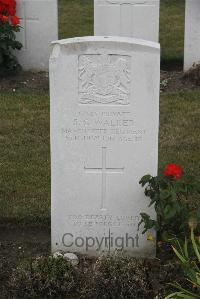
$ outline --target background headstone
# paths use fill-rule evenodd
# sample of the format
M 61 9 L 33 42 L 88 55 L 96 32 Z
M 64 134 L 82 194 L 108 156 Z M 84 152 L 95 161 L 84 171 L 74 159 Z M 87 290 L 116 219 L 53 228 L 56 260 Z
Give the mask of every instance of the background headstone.
M 138 38 L 158 42 L 159 36 L 159 14 L 160 0 L 94 0 L 94 34 L 102 36 L 122 36 Z
M 24 70 L 44 71 L 48 71 L 49 66 L 50 46 L 51 42 L 58 39 L 58 15 L 57 0 L 17 0 L 17 14 L 21 20 L 21 31 L 17 35 L 17 39 L 23 44 L 23 48 L 19 51 L 16 51 L 16 55 L 21 65 Z
M 194 64 L 200 63 L 200 1 L 198 0 L 186 0 L 185 21 L 185 39 L 184 60 L 184 70 L 186 71 L 192 67 L 194 63 L 196 63 Z
M 157 170 L 158 148 L 159 97 L 160 51 L 159 44 L 130 38 L 116 37 L 87 37 L 71 39 L 55 42 L 50 60 L 51 119 L 52 211 L 52 252 L 59 250 L 84 253 L 91 255 L 98 255 L 103 251 L 113 251 L 117 249 L 122 249 L 132 256 L 153 256 L 155 252 L 155 242 L 147 241 L 147 235 L 142 235 L 138 228 L 141 212 L 147 212 L 154 218 L 154 210 L 147 208 L 149 202 L 139 184 L 140 177 L 148 173 L 156 176 Z

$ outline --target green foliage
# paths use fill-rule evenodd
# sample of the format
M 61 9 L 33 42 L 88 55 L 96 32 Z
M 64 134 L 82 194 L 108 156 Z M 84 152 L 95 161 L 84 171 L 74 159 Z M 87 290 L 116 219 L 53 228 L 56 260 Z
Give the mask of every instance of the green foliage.
M 148 280 L 148 272 L 146 267 L 143 261 L 138 260 L 131 258 L 126 257 L 121 254 L 116 255 L 112 255 L 105 258 L 99 260 L 96 265 L 96 273 L 94 277 L 95 281 L 95 290 L 96 295 L 92 298 L 110 298 L 108 299 L 121 298 L 152 298 L 149 294 L 151 289 L 150 284 Z
M 14 298 L 74 298 L 79 298 L 80 294 L 81 284 L 83 281 L 83 274 L 62 258 L 57 258 L 49 257 L 47 258 L 39 258 L 33 261 L 26 262 L 19 267 L 17 269 L 13 274 L 11 279 L 10 286 L 11 291 Z M 83 291 L 85 289 L 82 287 Z
M 170 77 L 169 79 L 165 79 L 160 82 L 160 91 L 163 92 L 167 87 L 170 80 Z
M 32 261 L 25 262 L 18 267 L 13 273 L 9 284 L 10 298 L 63 298 L 108 299 L 112 299 L 117 298 L 121 299 L 130 298 L 139 298 L 148 299 L 154 297 L 154 293 L 148 273 L 149 267 L 144 261 L 126 257 L 121 253 L 116 254 L 99 258 L 92 267 L 86 266 L 85 260 L 80 260 L 79 267 L 74 267 L 61 257 L 57 258 L 48 257 L 48 258 L 41 257 Z
M 178 250 L 174 246 L 173 249 L 181 264 L 186 277 L 189 284 L 188 288 L 183 287 L 179 284 L 178 283 L 172 284 L 170 284 L 178 290 L 178 291 L 167 296 L 165 299 L 171 299 L 169 298 L 177 299 L 181 298 L 186 299 L 195 299 L 200 298 L 200 270 L 199 266 L 200 262 L 200 243 L 195 238 L 193 229 L 191 229 L 191 241 L 194 255 L 190 256 L 189 251 L 188 243 L 187 238 L 183 247 L 179 246 Z
M 194 209 L 190 207 L 190 196 L 195 196 L 200 193 L 200 186 L 199 182 L 195 182 L 192 178 L 188 178 L 184 177 L 179 180 L 169 176 L 160 175 L 156 177 L 152 177 L 151 175 L 146 175 L 141 179 L 140 183 L 143 188 L 145 185 L 145 195 L 150 198 L 150 202 L 149 206 L 154 206 L 157 214 L 157 219 L 155 220 L 151 219 L 149 215 L 145 213 L 141 213 L 141 221 L 139 225 L 144 224 L 144 233 L 149 229 L 154 228 L 160 233 L 161 233 L 164 240 L 168 240 L 177 236 L 184 237 L 189 231 L 189 225 L 196 225 L 196 222 L 199 223 L 200 217 L 200 209 Z M 198 230 L 200 227 L 198 224 Z
M 14 26 L 8 22 L 6 23 L 1 23 L 0 26 L 0 75 L 3 75 L 11 73 L 18 71 L 20 67 L 15 56 L 13 54 L 13 50 L 19 50 L 22 48 L 22 44 L 20 42 L 16 41 L 16 32 L 20 32 L 20 26 Z

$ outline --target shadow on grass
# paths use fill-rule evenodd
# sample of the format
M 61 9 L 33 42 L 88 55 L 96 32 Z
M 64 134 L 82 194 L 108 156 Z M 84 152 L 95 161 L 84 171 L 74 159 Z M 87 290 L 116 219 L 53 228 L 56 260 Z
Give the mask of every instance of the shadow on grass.
M 164 57 L 162 58 L 161 56 L 161 70 L 166 71 L 183 71 L 183 58 L 179 57 L 169 58 Z

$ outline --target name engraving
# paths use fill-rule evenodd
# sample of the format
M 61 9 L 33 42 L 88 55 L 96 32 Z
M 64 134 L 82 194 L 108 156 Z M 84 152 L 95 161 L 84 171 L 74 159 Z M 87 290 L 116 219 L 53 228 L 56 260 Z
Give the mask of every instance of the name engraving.
M 125 143 L 130 142 L 135 143 L 142 142 L 147 131 L 143 128 L 138 129 L 135 123 L 135 118 L 131 112 L 123 111 L 106 111 L 100 112 L 95 111 L 90 112 L 82 111 L 78 111 L 74 114 L 72 119 L 68 121 L 67 125 L 61 129 L 62 136 L 68 141 L 78 142 L 76 141 L 91 142 L 116 142 Z

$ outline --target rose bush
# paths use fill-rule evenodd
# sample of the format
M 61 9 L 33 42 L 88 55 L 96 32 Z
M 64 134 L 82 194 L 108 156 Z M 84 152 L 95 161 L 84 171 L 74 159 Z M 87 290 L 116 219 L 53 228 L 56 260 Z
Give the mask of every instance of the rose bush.
M 157 219 L 152 219 L 147 213 L 141 213 L 141 221 L 139 225 L 144 224 L 144 229 L 143 233 L 152 228 L 155 228 L 163 240 L 167 241 L 178 237 L 183 238 L 189 234 L 191 226 L 195 226 L 198 232 L 200 233 L 200 209 L 195 209 L 190 206 L 190 197 L 199 196 L 200 192 L 200 183 L 193 178 L 186 176 L 181 166 L 174 164 L 168 164 L 161 175 L 154 177 L 150 175 L 145 175 L 140 182 L 143 188 L 145 185 L 145 195 L 150 198 L 150 202 L 149 206 L 154 206 L 157 214 Z
M 12 72 L 17 71 L 20 67 L 15 56 L 13 54 L 13 50 L 18 49 L 16 50 L 21 50 L 22 45 L 20 42 L 16 41 L 16 32 L 20 32 L 20 20 L 16 15 L 16 0 L 0 0 L 0 74 L 4 74 Z

